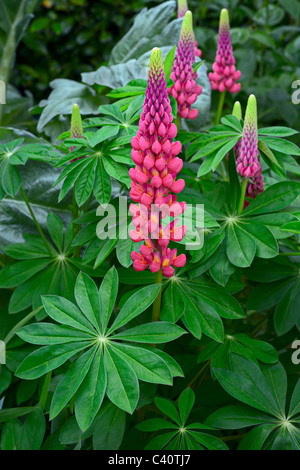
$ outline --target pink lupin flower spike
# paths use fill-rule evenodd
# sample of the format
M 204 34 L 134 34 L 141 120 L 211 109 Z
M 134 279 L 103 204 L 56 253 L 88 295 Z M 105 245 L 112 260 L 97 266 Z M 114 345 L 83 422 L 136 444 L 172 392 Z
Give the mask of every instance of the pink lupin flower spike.
M 140 253 L 133 251 L 131 255 L 135 271 L 141 271 L 149 267 L 153 274 L 161 269 L 165 277 L 171 277 L 174 273 L 174 267 L 184 266 L 186 259 L 185 255 L 177 256 L 177 250 L 169 250 L 168 245 L 170 240 L 181 241 L 186 231 L 186 226 L 177 227 L 177 218 L 164 229 L 161 223 L 162 219 L 168 215 L 176 217 L 184 212 L 186 206 L 184 202 L 179 203 L 175 194 L 182 191 L 185 184 L 183 179 L 176 180 L 176 176 L 182 167 L 183 161 L 177 156 L 181 150 L 181 142 L 172 142 L 177 133 L 177 126 L 172 122 L 173 118 L 165 80 L 162 57 L 160 49 L 153 48 L 150 59 L 148 81 L 143 109 L 139 123 L 139 129 L 135 137 L 131 139 L 132 149 L 132 159 L 136 166 L 130 169 L 129 174 L 132 180 L 130 195 L 133 201 L 140 204 L 130 204 L 130 211 L 133 217 L 133 224 L 136 230 L 131 230 L 130 237 L 134 242 L 140 242 L 144 240 L 145 244 L 140 246 Z
M 237 157 L 237 171 L 243 178 L 247 178 L 246 197 L 254 198 L 264 190 L 264 183 L 261 164 L 259 160 L 258 142 L 257 119 L 257 105 L 255 95 L 250 95 L 247 105 L 242 138 L 237 149 L 235 147 L 235 153 Z M 248 204 L 247 200 L 244 202 L 244 209 Z
M 80 113 L 79 106 L 76 104 L 74 104 L 72 110 L 71 120 L 70 137 L 73 138 L 83 138 L 83 130 L 82 121 Z M 70 147 L 69 152 L 70 152 L 76 147 L 74 146 L 75 147 Z M 80 157 L 70 161 L 75 161 L 84 157 Z
M 188 10 L 185 14 L 183 22 L 178 46 L 172 69 L 171 78 L 174 82 L 174 85 L 168 89 L 168 93 L 172 95 L 176 99 L 178 107 L 178 113 L 181 118 L 195 119 L 199 112 L 195 109 L 190 109 L 192 104 L 196 101 L 197 97 L 202 93 L 202 87 L 196 83 L 196 79 L 198 76 L 197 72 L 194 72 L 192 66 L 195 61 L 194 42 L 194 35 L 192 21 L 192 13 Z
M 178 0 L 178 18 L 184 17 L 187 11 L 188 11 L 188 7 L 187 0 Z M 194 48 L 195 56 L 198 56 L 200 59 L 202 55 L 202 52 L 198 47 L 197 41 L 196 41 L 194 37 Z
M 208 73 L 212 89 L 215 90 L 219 90 L 221 93 L 227 90 L 231 93 L 235 93 L 239 92 L 241 88 L 241 84 L 235 82 L 240 78 L 241 74 L 240 70 L 236 70 L 235 61 L 233 54 L 230 36 L 230 30 L 228 10 L 223 8 L 220 15 L 219 34 L 217 53 L 213 67 L 213 72 Z

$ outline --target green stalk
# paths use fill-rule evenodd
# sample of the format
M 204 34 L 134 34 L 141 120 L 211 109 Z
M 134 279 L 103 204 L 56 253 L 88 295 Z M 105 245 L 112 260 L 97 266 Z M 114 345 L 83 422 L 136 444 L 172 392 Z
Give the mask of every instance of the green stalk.
M 44 234 L 38 222 L 32 209 L 28 199 L 21 185 L 20 190 L 20 192 L 25 203 L 29 211 L 37 229 L 49 253 L 50 257 L 53 257 L 53 253 L 51 249 L 51 247 Z
M 244 203 L 246 190 L 247 186 L 247 178 L 244 178 L 241 185 L 241 195 L 237 211 L 237 215 L 240 215 L 243 210 Z
M 291 252 L 289 253 L 279 253 L 280 256 L 300 256 L 300 252 Z
M 226 90 L 224 92 L 220 93 L 220 95 L 218 107 L 216 116 L 215 125 L 218 125 L 220 122 L 222 114 L 224 102 L 225 98 Z
M 49 387 L 52 375 L 52 371 L 48 372 L 45 378 L 41 394 L 40 399 L 40 404 L 42 409 L 44 410 L 45 408 L 46 402 L 47 400 Z
M 29 322 L 43 307 L 41 306 L 31 312 L 23 319 L 16 325 L 12 328 L 12 329 L 8 334 L 4 340 L 4 343 L 7 345 L 14 335 L 17 330 L 18 332 L 18 330 Z
M 161 302 L 162 290 L 161 288 L 160 290 L 157 297 L 154 302 L 153 307 L 152 321 L 154 322 L 159 321 L 160 317 Z M 161 284 L 162 282 L 162 269 L 160 269 L 155 275 L 155 283 L 157 283 Z

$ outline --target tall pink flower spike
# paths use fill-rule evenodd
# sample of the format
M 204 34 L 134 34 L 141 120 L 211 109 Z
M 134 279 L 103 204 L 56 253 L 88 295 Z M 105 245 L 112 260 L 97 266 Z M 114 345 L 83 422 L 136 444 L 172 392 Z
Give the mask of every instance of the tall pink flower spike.
M 234 149 L 237 157 L 237 172 L 244 178 L 248 178 L 245 196 L 253 199 L 264 190 L 264 182 L 261 164 L 259 160 L 258 142 L 257 119 L 257 105 L 255 95 L 250 95 L 247 105 L 243 131 L 243 136 L 239 147 Z M 245 201 L 244 208 L 249 204 Z
M 228 10 L 223 8 L 220 15 L 219 34 L 217 53 L 213 67 L 213 72 L 208 73 L 212 89 L 222 92 L 227 90 L 231 93 L 235 93 L 239 92 L 241 88 L 241 84 L 235 82 L 240 78 L 241 74 L 240 70 L 236 70 L 230 36 L 230 30 Z
M 166 278 L 174 275 L 174 267 L 181 267 L 185 265 L 186 259 L 184 254 L 177 256 L 177 249 L 169 250 L 168 245 L 170 240 L 180 241 L 184 238 L 186 226 L 177 227 L 178 219 L 174 220 L 164 228 L 161 222 L 163 218 L 167 216 L 176 217 L 184 212 L 186 206 L 186 202 L 177 203 L 177 196 L 172 193 L 179 193 L 183 190 L 185 183 L 183 179 L 175 180 L 184 162 L 176 156 L 181 152 L 181 142 L 173 142 L 177 134 L 177 126 L 172 122 L 173 118 L 166 85 L 161 49 L 154 48 L 151 53 L 149 68 L 148 81 L 143 109 L 140 117 L 138 133 L 131 140 L 132 148 L 131 155 L 136 167 L 130 169 L 129 174 L 132 181 L 130 195 L 133 201 L 140 204 L 131 204 L 130 209 L 135 229 L 130 231 L 130 238 L 135 242 L 146 241 L 140 248 L 140 253 L 133 251 L 131 255 L 135 271 L 141 271 L 149 267 L 153 274 L 161 269 Z
M 172 95 L 176 99 L 178 107 L 178 113 L 181 118 L 195 119 L 199 112 L 195 109 L 190 109 L 191 105 L 195 102 L 197 98 L 202 92 L 202 87 L 196 83 L 196 79 L 198 76 L 197 72 L 194 72 L 192 66 L 195 61 L 194 42 L 194 36 L 192 20 L 192 13 L 187 10 L 183 20 L 179 42 L 172 69 L 171 78 L 174 82 L 174 85 L 168 89 L 168 93 Z
M 178 18 L 184 17 L 186 12 L 188 11 L 188 7 L 187 0 L 178 0 Z M 194 38 L 194 48 L 195 56 L 198 56 L 200 59 L 202 55 L 202 51 L 198 48 L 197 40 L 196 42 L 195 37 Z

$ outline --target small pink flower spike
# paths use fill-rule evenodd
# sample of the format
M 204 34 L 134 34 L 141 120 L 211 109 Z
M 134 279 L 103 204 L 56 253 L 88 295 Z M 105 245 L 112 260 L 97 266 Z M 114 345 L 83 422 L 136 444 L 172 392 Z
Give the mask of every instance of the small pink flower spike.
M 183 161 L 177 156 L 181 150 L 181 142 L 172 142 L 177 133 L 177 126 L 172 122 L 173 118 L 165 79 L 161 49 L 153 48 L 150 59 L 148 81 L 142 113 L 140 117 L 138 133 L 131 139 L 132 149 L 132 159 L 136 166 L 130 169 L 129 174 L 132 181 L 130 195 L 133 201 L 140 204 L 130 204 L 130 211 L 133 217 L 134 230 L 130 231 L 130 238 L 135 242 L 146 242 L 140 248 L 140 254 L 133 250 L 131 254 L 134 270 L 141 271 L 148 268 L 154 273 L 162 269 L 163 274 L 168 277 L 174 274 L 174 266 L 179 267 L 184 265 L 185 255 L 177 256 L 175 251 L 168 248 L 169 241 L 182 239 L 186 230 L 185 226 L 179 227 L 174 223 L 165 231 L 160 221 L 168 215 L 172 217 L 178 216 L 184 212 L 186 204 L 177 202 L 176 194 L 184 189 L 184 179 L 175 180 L 182 167 Z
M 223 8 L 220 15 L 219 34 L 217 53 L 213 67 L 213 72 L 209 73 L 209 77 L 212 89 L 222 92 L 227 90 L 231 93 L 235 93 L 239 92 L 241 88 L 241 84 L 236 82 L 241 77 L 241 72 L 235 69 L 235 60 L 233 54 L 230 36 L 230 30 L 228 10 Z
M 73 138 L 83 138 L 83 130 L 82 121 L 79 108 L 77 104 L 74 104 L 72 110 L 71 120 L 70 137 Z M 76 147 L 70 147 L 69 152 L 70 152 Z M 79 157 L 79 158 L 70 161 L 74 161 L 84 157 Z
M 178 0 L 178 18 L 184 17 L 186 12 L 188 11 L 188 7 L 187 0 Z M 196 41 L 194 37 L 194 48 L 195 56 L 198 56 L 200 59 L 202 55 L 202 52 L 198 47 L 197 41 Z
M 179 42 L 172 69 L 171 78 L 174 82 L 174 85 L 168 89 L 168 93 L 172 95 L 176 99 L 178 107 L 178 113 L 181 118 L 194 119 L 198 116 L 198 111 L 195 109 L 190 109 L 192 104 L 196 101 L 197 97 L 202 93 L 202 87 L 196 83 L 196 79 L 198 76 L 197 72 L 194 72 L 192 66 L 195 61 L 194 40 L 194 36 L 192 20 L 192 13 L 187 10 L 183 20 Z
M 237 158 L 237 171 L 243 178 L 247 178 L 246 197 L 254 198 L 264 190 L 264 183 L 261 164 L 259 160 L 257 121 L 257 105 L 255 95 L 250 95 L 247 105 L 242 138 L 237 149 L 235 147 L 235 154 Z M 238 104 L 235 110 L 237 118 L 239 118 Z M 249 204 L 245 201 L 244 208 Z

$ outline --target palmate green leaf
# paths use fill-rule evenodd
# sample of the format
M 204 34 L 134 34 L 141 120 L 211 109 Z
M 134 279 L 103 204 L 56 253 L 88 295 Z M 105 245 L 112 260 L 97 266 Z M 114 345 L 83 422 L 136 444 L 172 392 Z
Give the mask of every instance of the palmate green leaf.
M 101 251 L 97 250 L 98 254 L 95 261 L 94 265 L 94 269 L 101 265 L 112 251 L 118 242 L 119 238 L 118 234 L 115 238 L 107 238 L 104 242 L 100 249 L 100 250 Z M 89 261 L 90 261 L 96 257 L 94 255 L 93 258 L 87 260 Z M 88 261 L 86 260 L 85 260 L 86 263 Z
M 190 330 L 192 334 L 200 339 L 202 331 L 208 336 L 219 342 L 223 342 L 224 336 L 224 332 L 223 323 L 213 307 L 205 302 L 202 301 L 199 295 L 188 289 L 180 287 L 185 304 L 185 311 L 183 321 L 186 327 Z
M 167 365 L 173 377 L 184 377 L 184 374 L 181 368 L 175 360 L 164 351 L 161 350 L 156 347 L 155 350 L 155 354 L 162 358 Z M 143 346 L 143 348 L 149 351 L 153 352 L 153 348 L 148 346 Z
M 88 428 L 94 419 L 100 408 L 105 395 L 107 383 L 103 354 L 98 350 L 96 352 L 88 372 L 77 392 L 75 406 L 76 419 L 81 430 L 84 431 Z
M 152 351 L 119 343 L 110 343 L 110 346 L 116 354 L 120 355 L 132 368 L 136 374 L 138 379 L 145 382 L 165 384 L 171 386 L 173 382 L 171 373 L 165 361 L 158 356 Z
M 300 183 L 293 181 L 286 181 L 277 183 L 267 188 L 264 192 L 259 195 L 244 209 L 242 213 L 242 217 L 246 217 L 249 215 L 257 215 L 265 213 L 277 211 L 284 208 L 295 200 L 299 194 L 300 190 Z
M 103 410 L 101 410 L 98 416 L 95 421 L 94 429 L 93 434 L 93 450 L 117 450 L 120 446 L 124 435 L 126 423 L 126 413 L 122 410 L 114 405 L 113 403 L 109 403 Z
M 67 404 L 76 392 L 80 386 L 83 381 L 89 370 L 97 349 L 97 346 L 93 346 L 95 347 L 91 348 L 83 354 L 73 363 L 68 371 L 61 380 L 55 390 L 53 398 L 51 403 L 50 414 L 50 420 L 54 419 Z
M 166 429 L 178 429 L 178 425 L 176 425 L 170 422 L 160 418 L 151 418 L 149 419 L 144 421 L 140 423 L 136 426 L 136 428 L 142 431 L 151 432 L 153 432 Z
M 78 307 L 68 300 L 62 297 L 57 296 L 53 295 L 47 295 L 49 296 L 44 296 L 42 300 L 45 310 L 52 319 L 58 322 L 86 332 L 90 334 L 96 332 L 92 325 L 82 314 Z
M 238 226 L 240 230 L 247 232 L 255 242 L 256 246 L 256 256 L 263 258 L 272 258 L 278 255 L 278 244 L 270 230 L 262 224 L 252 223 L 254 222 L 250 220 L 239 224 Z
M 87 334 L 82 331 L 74 329 L 64 325 L 58 325 L 51 323 L 47 323 L 39 322 L 39 323 L 28 325 L 24 327 L 20 330 L 16 332 L 19 337 L 25 341 L 32 344 L 43 345 L 54 345 L 72 343 L 76 341 L 84 341 L 93 340 L 94 338 L 91 334 Z
M 129 176 L 127 167 L 123 164 L 118 163 L 111 159 L 106 156 L 103 156 L 103 159 L 104 167 L 107 173 L 112 177 L 118 181 L 126 185 L 127 188 L 129 188 L 131 183 L 131 180 Z
M 90 341 L 86 341 L 82 342 L 75 342 L 66 344 L 45 346 L 36 350 L 27 356 L 17 369 L 16 374 L 19 377 L 24 379 L 31 380 L 38 378 L 50 371 L 55 369 L 63 364 L 78 352 L 90 346 Z
M 100 334 L 101 321 L 100 302 L 98 288 L 92 279 L 84 273 L 80 272 L 78 276 L 76 281 L 75 288 L 74 292 L 76 301 L 79 307 L 89 321 Z
M 115 136 L 119 132 L 119 128 L 118 124 L 113 126 L 105 126 L 98 130 L 89 140 L 89 144 L 93 147 L 111 137 Z
M 2 180 L 2 185 L 3 189 L 6 193 L 12 197 L 15 197 L 18 192 L 21 185 L 21 176 L 18 169 L 13 165 L 11 165 L 7 162 L 6 162 L 3 167 L 1 174 Z
M 111 182 L 110 177 L 104 168 L 103 162 L 99 158 L 95 171 L 94 194 L 98 202 L 101 204 L 109 203 L 111 195 Z
M 300 151 L 299 147 L 295 144 L 284 139 L 279 138 L 265 137 L 261 137 L 260 139 L 269 147 L 274 150 L 276 150 L 285 154 L 290 155 L 295 155 L 300 156 Z
M 229 450 L 225 443 L 213 436 L 208 434 L 196 432 L 194 431 L 189 431 L 189 435 L 191 436 L 197 441 L 208 449 L 211 450 Z
M 140 289 L 136 292 L 126 301 L 117 317 L 109 329 L 108 333 L 110 333 L 123 326 L 133 319 L 148 308 L 153 303 L 157 296 L 161 288 L 161 284 L 154 284 Z
M 4 423 L 17 418 L 20 417 L 24 416 L 32 412 L 38 408 L 34 407 L 19 407 L 17 408 L 8 408 L 0 410 L 0 423 Z
M 262 364 L 261 369 L 266 380 L 269 389 L 277 406 L 277 408 L 282 414 L 282 416 L 285 416 L 285 411 L 287 388 L 287 376 L 284 368 L 280 362 L 275 363 L 277 364 L 270 365 Z
M 160 450 L 162 449 L 169 444 L 172 439 L 177 436 L 177 433 L 173 432 L 172 432 L 157 436 L 154 438 L 146 445 L 145 450 Z
M 237 137 L 232 139 L 225 143 L 223 147 L 220 149 L 219 150 L 214 158 L 214 160 L 212 166 L 213 170 L 215 170 L 220 163 L 227 154 L 236 144 L 240 139 L 240 136 Z
M 20 441 L 23 427 L 19 419 L 12 419 L 4 424 L 1 436 L 1 450 L 20 450 Z
M 278 421 L 269 415 L 261 412 L 253 408 L 247 406 L 235 405 L 231 405 L 220 409 L 214 412 L 207 418 L 206 423 L 211 426 L 222 429 L 239 429 L 255 425 L 271 423 L 275 426 L 278 425 Z
M 250 430 L 240 443 L 238 450 L 260 450 L 268 437 L 276 427 L 274 424 L 264 424 Z
M 112 348 L 106 347 L 104 357 L 107 374 L 107 394 L 110 400 L 117 406 L 125 411 L 132 414 L 136 407 L 139 397 L 139 386 L 137 376 L 129 364 L 121 357 L 112 350 Z
M 41 408 L 37 408 L 36 410 L 29 414 L 26 418 L 22 431 L 20 441 L 20 450 L 39 450 L 43 442 L 44 437 L 46 429 L 46 425 L 45 418 L 43 412 Z
M 95 177 L 95 170 L 97 163 L 97 159 L 92 159 L 89 163 L 81 172 L 76 182 L 75 191 L 75 198 L 78 205 L 80 207 L 85 203 L 91 194 L 93 189 Z
M 296 415 L 300 413 L 300 379 L 298 379 L 298 381 L 294 389 L 290 404 L 289 413 L 289 417 L 295 416 Z
M 222 386 L 228 393 L 238 400 L 256 408 L 264 412 L 269 413 L 274 416 L 278 416 L 278 410 L 269 390 L 265 379 L 261 371 L 255 364 L 239 355 L 239 364 L 235 363 L 235 371 L 228 370 L 217 368 L 213 369 L 215 375 Z M 241 367 L 246 364 L 247 369 L 246 370 Z
M 35 274 L 48 266 L 50 260 L 45 260 L 33 260 L 23 261 L 9 265 L 4 268 L 0 271 L 0 287 L 5 288 L 15 287 L 27 280 Z
M 284 224 L 280 228 L 280 230 L 288 232 L 293 233 L 299 234 L 300 232 L 300 221 L 295 221 Z
M 182 424 L 184 426 L 190 413 L 195 401 L 195 395 L 191 388 L 188 388 L 182 392 L 179 398 L 178 403 L 179 410 Z
M 181 293 L 177 282 L 174 282 L 171 277 L 171 281 L 168 287 L 165 291 L 163 296 L 160 319 L 164 321 L 168 321 L 174 323 L 176 323 L 179 319 L 184 313 L 185 309 L 185 304 L 183 298 L 181 297 Z
M 175 340 L 181 336 L 186 333 L 183 329 L 176 325 L 172 324 L 168 322 L 154 322 L 152 323 L 144 324 L 121 332 L 114 335 L 114 339 L 119 339 L 128 341 L 132 342 L 145 343 L 154 343 L 158 344 L 167 342 Z
M 299 318 L 300 296 L 300 280 L 299 278 L 293 282 L 289 286 L 289 290 L 285 294 L 280 300 L 277 306 L 275 311 L 274 322 L 276 331 L 279 335 L 283 335 L 288 331 L 298 322 Z
M 157 397 L 154 400 L 155 404 L 159 410 L 167 416 L 172 420 L 179 426 L 181 426 L 181 423 L 179 414 L 175 404 L 170 400 L 169 400 L 165 398 Z
M 118 279 L 118 273 L 114 265 L 108 272 L 104 278 L 101 284 L 99 292 L 100 300 L 100 315 L 101 323 L 103 331 L 105 331 L 109 322 L 114 306 L 117 297 L 118 291 L 119 280 Z
M 286 137 L 294 135 L 298 133 L 299 132 L 295 130 L 287 127 L 278 126 L 274 126 L 272 127 L 262 128 L 258 129 L 258 135 L 272 136 L 281 137 Z
M 234 338 L 248 348 L 255 357 L 261 361 L 267 363 L 274 363 L 278 361 L 278 356 L 276 351 L 272 345 L 264 341 L 256 340 L 245 334 L 239 333 L 234 335 Z
M 197 152 L 195 154 L 191 159 L 190 161 L 193 162 L 200 159 L 201 158 L 208 156 L 230 142 L 231 142 L 232 139 L 224 138 L 226 139 L 220 139 L 209 143 L 203 147 Z
M 227 237 L 226 250 L 229 261 L 234 265 L 240 267 L 246 267 L 250 266 L 252 262 L 255 255 L 256 249 L 256 244 L 254 240 L 248 233 L 241 229 L 239 225 L 229 224 L 227 231 Z
M 63 246 L 63 233 L 64 231 L 62 221 L 54 214 L 49 214 L 47 218 L 47 226 L 51 237 L 55 245 L 60 252 L 62 252 Z

